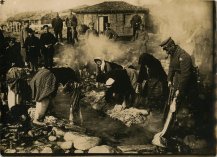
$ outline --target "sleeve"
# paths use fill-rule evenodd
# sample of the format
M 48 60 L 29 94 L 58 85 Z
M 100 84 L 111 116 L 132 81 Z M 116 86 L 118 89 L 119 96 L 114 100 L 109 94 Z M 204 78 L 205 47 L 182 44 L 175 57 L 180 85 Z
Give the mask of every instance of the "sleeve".
M 55 18 L 53 19 L 52 20 L 51 25 L 52 23 L 52 28 L 56 27 L 55 26 Z
M 23 34 L 23 30 L 21 30 L 20 33 L 20 39 L 21 47 L 23 47 L 24 43 Z
M 147 80 L 148 75 L 147 74 L 146 67 L 145 66 L 141 66 L 139 71 L 138 80 L 137 78 L 137 83 L 141 83 L 140 84 L 145 80 Z
M 65 21 L 65 24 L 67 28 L 68 23 L 68 19 L 69 21 L 68 16 Z
M 174 69 L 172 63 L 172 59 L 170 58 L 169 70 L 168 75 L 168 81 L 171 81 L 172 83 L 174 75 L 175 74 Z
M 29 42 L 29 38 L 27 37 L 23 45 L 25 48 L 28 48 Z
M 184 54 L 183 53 L 180 57 L 179 62 L 180 60 L 180 70 L 181 72 L 180 77 L 179 88 L 180 92 L 183 92 L 186 88 L 191 76 L 191 72 L 192 64 L 190 56 L 188 56 Z
M 51 34 L 52 38 L 51 43 L 53 46 L 57 41 L 57 39 L 53 36 L 55 35 Z

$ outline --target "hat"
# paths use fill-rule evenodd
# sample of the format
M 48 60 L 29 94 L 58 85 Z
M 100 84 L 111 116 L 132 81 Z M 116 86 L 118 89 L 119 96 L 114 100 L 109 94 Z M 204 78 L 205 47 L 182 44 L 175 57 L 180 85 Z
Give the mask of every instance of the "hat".
M 27 32 L 29 33 L 33 33 L 35 32 L 31 29 L 28 29 Z
M 175 44 L 174 40 L 170 37 L 168 38 L 162 42 L 159 46 L 163 47 L 171 44 Z
M 94 58 L 94 62 L 101 61 L 103 60 L 99 57 L 95 57 L 97 58 Z
M 47 25 L 43 25 L 42 29 L 43 27 L 43 29 L 47 27 L 48 28 L 50 27 Z

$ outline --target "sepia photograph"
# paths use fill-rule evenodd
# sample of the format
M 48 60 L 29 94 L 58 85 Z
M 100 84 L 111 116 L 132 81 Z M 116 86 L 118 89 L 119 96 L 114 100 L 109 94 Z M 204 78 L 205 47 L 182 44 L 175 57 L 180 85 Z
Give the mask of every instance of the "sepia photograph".
M 212 156 L 216 155 L 217 123 L 217 106 L 215 102 L 217 91 L 214 87 L 217 82 L 216 68 L 215 29 L 217 23 L 216 12 L 217 2 L 210 0 L 58 0 L 0 0 L 0 156 L 35 156 L 39 155 L 56 156 L 121 155 L 195 155 Z

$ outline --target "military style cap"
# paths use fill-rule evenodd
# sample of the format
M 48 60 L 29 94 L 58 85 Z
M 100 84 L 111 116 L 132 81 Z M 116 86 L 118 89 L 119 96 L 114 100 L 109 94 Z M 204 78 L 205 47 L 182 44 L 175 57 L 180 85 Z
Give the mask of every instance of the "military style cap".
M 175 43 L 174 40 L 170 37 L 168 38 L 162 42 L 159 46 L 163 47 L 167 45 L 170 45 L 171 43 Z
M 99 57 L 95 57 L 97 58 L 94 58 L 94 62 L 101 61 L 103 60 Z

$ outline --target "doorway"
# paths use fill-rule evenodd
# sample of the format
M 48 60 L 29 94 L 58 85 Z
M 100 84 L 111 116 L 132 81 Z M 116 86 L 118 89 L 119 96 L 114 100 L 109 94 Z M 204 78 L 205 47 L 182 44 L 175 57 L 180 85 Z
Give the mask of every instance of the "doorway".
M 98 25 L 98 29 L 99 33 L 104 32 L 105 28 L 106 28 L 105 25 L 107 22 L 108 24 L 108 16 L 101 16 L 97 19 L 99 20 Z

